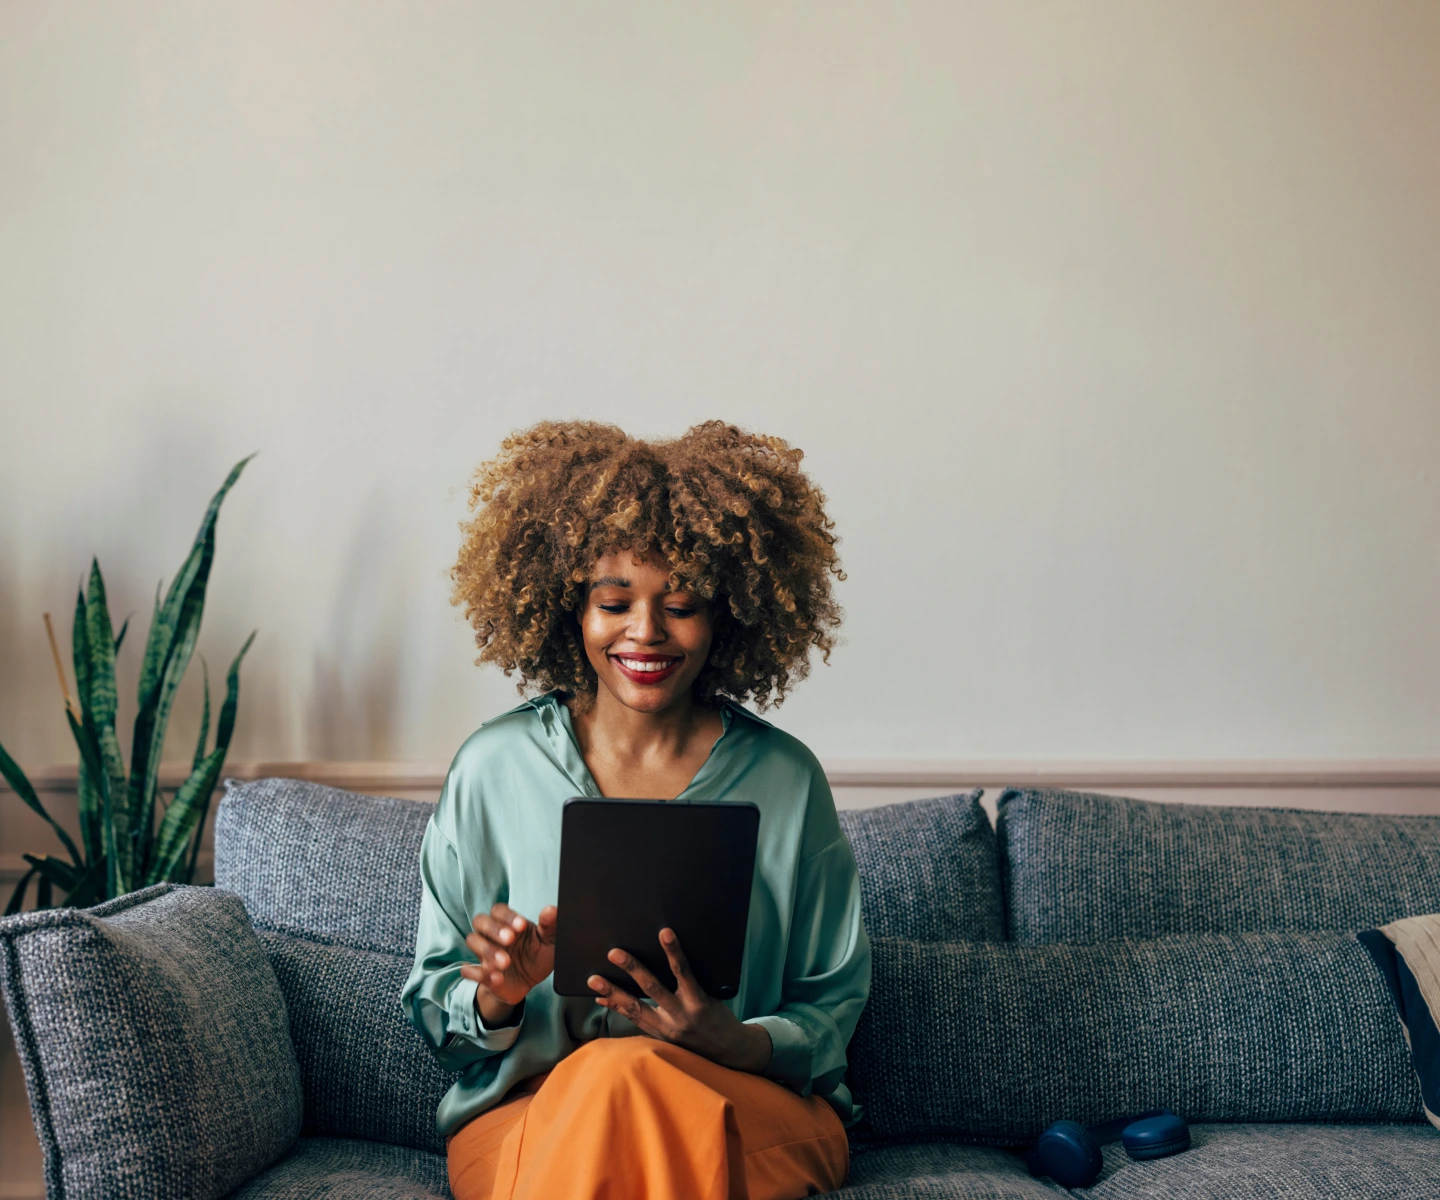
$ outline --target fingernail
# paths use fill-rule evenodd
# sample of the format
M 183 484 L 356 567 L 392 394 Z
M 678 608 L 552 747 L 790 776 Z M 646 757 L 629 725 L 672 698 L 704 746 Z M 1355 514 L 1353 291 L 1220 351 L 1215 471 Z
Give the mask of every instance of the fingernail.
M 623 951 L 616 949 L 612 949 L 607 956 L 609 960 L 617 965 L 621 965 L 625 958 Z

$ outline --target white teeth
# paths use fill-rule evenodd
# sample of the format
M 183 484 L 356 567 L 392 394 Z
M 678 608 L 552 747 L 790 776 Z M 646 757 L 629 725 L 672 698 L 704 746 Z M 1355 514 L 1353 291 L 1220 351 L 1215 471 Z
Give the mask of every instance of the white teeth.
M 639 672 L 651 673 L 667 669 L 672 665 L 674 661 L 657 661 L 639 660 L 617 657 L 617 661 L 629 669 Z

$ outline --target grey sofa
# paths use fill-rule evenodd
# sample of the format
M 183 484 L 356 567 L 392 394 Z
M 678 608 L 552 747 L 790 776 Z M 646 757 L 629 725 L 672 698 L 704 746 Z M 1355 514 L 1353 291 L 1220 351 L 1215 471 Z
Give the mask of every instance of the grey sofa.
M 1068 1194 L 1048 1180 L 1031 1178 L 1014 1151 L 1062 1116 L 1088 1123 L 1167 1104 L 1192 1120 L 1193 1149 L 1170 1159 L 1138 1164 L 1110 1146 L 1101 1179 L 1078 1195 L 1182 1200 L 1440 1196 L 1440 1132 L 1423 1122 L 1417 1087 L 1390 999 L 1353 931 L 1414 913 L 1440 911 L 1440 818 L 1363 817 L 1277 810 L 1183 807 L 1061 792 L 1008 791 L 994 832 L 973 794 L 842 814 L 858 861 L 875 965 L 873 995 L 851 1048 L 851 1084 L 867 1115 L 855 1131 L 846 1200 L 1034 1200 Z M 90 914 L 22 916 L 0 924 L 1 974 L 45 1152 L 51 1198 L 233 1195 L 248 1200 L 330 1197 L 402 1200 L 448 1197 L 444 1157 L 432 1115 L 449 1082 L 404 1020 L 397 998 L 410 963 L 418 903 L 417 852 L 430 807 L 280 779 L 231 786 L 217 817 L 217 890 L 160 888 Z M 250 1107 L 267 1109 L 215 1173 L 223 1148 L 198 1151 L 171 1126 L 193 1119 L 194 1101 L 185 1096 L 164 1136 L 134 1130 L 136 1106 L 164 1108 L 167 1073 L 151 1071 L 114 1110 L 97 1151 L 97 1118 L 61 1101 L 78 1089 L 76 1046 L 110 1047 L 113 1073 L 157 1054 L 145 1029 L 127 1042 L 92 1018 L 67 1025 L 49 1009 L 59 978 L 81 960 L 55 940 L 66 930 L 104 970 L 99 952 L 134 955 L 148 920 L 170 952 L 171 1004 L 185 1005 L 186 956 L 203 954 L 185 914 L 199 913 L 243 976 L 254 1019 L 224 1010 L 206 1022 L 243 1030 L 265 1071 L 228 1102 L 232 1124 Z M 221 1075 L 180 1079 L 172 1088 L 209 1096 L 244 1067 L 231 1063 Z M 146 1136 L 155 1144 L 115 1168 L 115 1138 Z M 195 1041 L 194 1057 L 213 1059 L 235 1036 Z M 280 1009 L 290 1032 L 265 1033 L 264 1015 Z M 129 985 L 144 992 L 146 971 L 136 969 Z

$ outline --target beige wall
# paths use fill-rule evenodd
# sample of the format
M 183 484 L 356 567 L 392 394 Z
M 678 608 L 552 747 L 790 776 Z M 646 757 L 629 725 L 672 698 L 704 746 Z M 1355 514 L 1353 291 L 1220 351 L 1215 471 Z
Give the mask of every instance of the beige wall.
M 478 670 L 444 582 L 467 473 L 508 430 L 546 415 L 586 415 L 661 434 L 716 414 L 802 445 L 844 534 L 849 641 L 780 715 L 824 757 L 1294 759 L 1440 756 L 1440 4 L 1391 2 L 675 4 L 89 3 L 7 0 L 0 21 L 0 740 L 31 765 L 72 758 L 38 614 L 64 612 L 91 552 L 107 567 L 115 610 L 146 615 L 155 581 L 179 562 L 208 492 L 241 453 L 262 451 L 226 508 L 203 648 L 218 671 L 251 626 L 262 631 L 247 667 L 236 759 L 445 759 L 478 721 L 514 700 L 506 680 Z M 188 711 L 175 725 L 177 757 L 193 729 Z

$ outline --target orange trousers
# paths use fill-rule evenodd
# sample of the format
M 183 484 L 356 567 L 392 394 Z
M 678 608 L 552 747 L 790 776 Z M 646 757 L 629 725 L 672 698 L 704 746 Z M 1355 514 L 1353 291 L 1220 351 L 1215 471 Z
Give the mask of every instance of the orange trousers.
M 792 1200 L 834 1190 L 843 1184 L 848 1168 L 848 1139 L 838 1115 L 822 1098 L 803 1098 L 767 1078 L 726 1068 L 678 1046 L 641 1036 L 591 1041 L 561 1061 L 550 1073 L 521 1085 L 506 1100 L 463 1125 L 447 1142 L 448 1171 L 455 1200 Z

